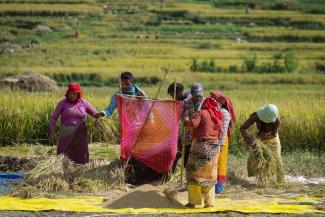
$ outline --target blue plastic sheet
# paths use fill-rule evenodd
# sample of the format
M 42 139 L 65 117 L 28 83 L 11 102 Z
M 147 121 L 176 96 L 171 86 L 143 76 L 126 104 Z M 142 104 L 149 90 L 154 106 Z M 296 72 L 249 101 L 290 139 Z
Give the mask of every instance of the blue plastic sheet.
M 0 173 L 0 194 L 4 194 L 9 192 L 12 183 L 16 183 L 21 181 L 23 177 L 23 174 L 21 173 Z

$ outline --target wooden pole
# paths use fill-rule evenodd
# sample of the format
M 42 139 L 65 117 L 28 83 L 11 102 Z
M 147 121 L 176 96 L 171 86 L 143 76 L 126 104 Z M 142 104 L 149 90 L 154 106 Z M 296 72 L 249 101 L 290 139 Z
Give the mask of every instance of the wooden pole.
M 119 78 L 119 92 L 120 90 L 122 94 L 122 87 L 121 78 Z
M 161 83 L 154 99 L 157 99 L 159 95 L 161 89 L 165 80 L 167 75 L 171 69 L 169 64 L 169 66 L 168 67 L 163 69 L 165 72 L 165 74 Z
M 291 204 L 296 205 L 316 205 L 321 204 L 320 202 L 306 201 L 278 201 L 278 204 L 283 205 L 287 205 Z
M 182 143 L 182 152 L 181 161 L 182 159 L 181 166 L 181 180 L 180 185 L 183 186 L 183 176 L 185 164 L 184 160 L 185 146 L 185 124 L 183 127 Z
M 175 77 L 174 84 L 174 96 L 173 97 L 175 102 L 176 100 L 176 79 Z

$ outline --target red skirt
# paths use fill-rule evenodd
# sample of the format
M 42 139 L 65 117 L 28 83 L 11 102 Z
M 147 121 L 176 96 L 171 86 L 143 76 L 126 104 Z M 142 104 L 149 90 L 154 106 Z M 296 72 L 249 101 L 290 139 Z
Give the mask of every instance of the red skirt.
M 57 148 L 57 155 L 63 154 L 68 156 L 70 159 L 76 163 L 81 164 L 89 163 L 88 137 L 88 130 L 86 125 L 84 122 L 77 126 L 61 125 L 60 135 L 59 142 Z

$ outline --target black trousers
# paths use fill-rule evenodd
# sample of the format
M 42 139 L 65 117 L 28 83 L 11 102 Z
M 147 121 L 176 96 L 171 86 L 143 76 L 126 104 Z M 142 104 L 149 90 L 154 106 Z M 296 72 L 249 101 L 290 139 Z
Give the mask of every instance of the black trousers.
M 174 160 L 172 168 L 172 172 L 175 172 L 177 165 L 177 164 L 179 160 L 182 156 L 182 138 L 180 137 L 178 137 L 178 142 L 177 144 L 178 148 L 175 160 Z M 186 168 L 187 163 L 189 156 L 191 145 L 185 145 L 184 156 L 184 167 Z

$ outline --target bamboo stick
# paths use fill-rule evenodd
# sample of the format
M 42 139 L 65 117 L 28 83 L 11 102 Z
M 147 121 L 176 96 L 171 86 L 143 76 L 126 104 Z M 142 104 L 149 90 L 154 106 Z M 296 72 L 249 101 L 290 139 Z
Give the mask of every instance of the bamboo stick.
M 175 77 L 174 84 L 174 96 L 173 97 L 175 102 L 176 98 L 176 79 Z
M 278 201 L 278 204 L 283 205 L 287 205 L 291 204 L 298 205 L 316 205 L 320 204 L 320 202 L 304 201 Z
M 183 172 L 185 165 L 184 159 L 185 149 L 185 138 L 186 140 L 185 136 L 186 138 L 185 133 L 186 129 L 185 128 L 185 123 L 183 126 L 182 144 L 182 151 L 181 162 L 182 160 L 181 165 L 182 165 L 181 168 L 181 186 L 183 186 L 183 176 L 184 170 Z

